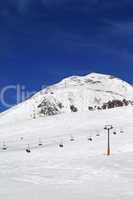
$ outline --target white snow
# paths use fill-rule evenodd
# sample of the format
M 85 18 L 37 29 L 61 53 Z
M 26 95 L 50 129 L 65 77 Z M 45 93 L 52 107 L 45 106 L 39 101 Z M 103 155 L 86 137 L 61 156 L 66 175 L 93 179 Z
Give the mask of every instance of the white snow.
M 110 110 L 89 112 L 86 108 L 87 104 L 82 103 L 87 100 L 93 103 L 93 99 L 98 96 L 104 101 L 105 99 L 116 98 L 121 95 L 132 99 L 133 95 L 133 90 L 130 85 L 118 79 L 106 75 L 102 75 L 93 73 L 84 77 L 71 77 L 55 85 L 40 92 L 30 99 L 23 103 L 1 114 L 0 119 L 0 200 L 69 200 L 132 200 L 133 198 L 133 116 L 133 106 L 129 106 Z M 65 107 L 66 111 L 59 115 L 44 117 L 38 117 L 34 119 L 31 117 L 33 109 L 37 105 L 43 100 L 44 95 L 50 95 L 50 91 L 54 92 L 55 97 L 65 103 Z M 67 109 L 68 99 L 69 94 L 81 109 L 79 113 L 70 113 Z M 114 129 L 110 133 L 111 140 L 111 156 L 107 156 L 107 133 L 104 129 L 104 125 L 113 125 Z M 86 84 L 87 79 L 93 79 L 93 82 L 98 81 L 96 85 Z M 25 150 L 28 144 L 32 152 L 28 154 Z M 7 147 L 7 151 L 2 149 L 4 143 Z M 59 148 L 59 144 L 64 144 L 63 148 Z M 81 95 L 84 90 L 85 87 L 85 94 Z M 105 91 L 110 90 L 114 94 Z M 114 131 L 118 135 L 113 135 Z M 72 137 L 75 141 L 70 141 Z M 92 141 L 87 140 L 91 137 Z M 95 91 L 99 88 L 99 92 Z M 38 145 L 42 142 L 42 146 Z
M 4 140 L 8 148 L 6 151 L 0 150 L 0 196 L 2 200 L 44 200 L 42 199 L 51 200 L 65 200 L 69 199 L 74 200 L 100 200 L 98 199 L 107 200 L 129 200 L 133 199 L 133 193 L 132 189 L 133 183 L 133 133 L 132 135 L 133 127 L 132 116 L 133 110 L 132 106 L 126 108 L 114 109 L 106 111 L 92 112 L 72 113 L 57 115 L 56 116 L 22 121 L 16 123 L 11 121 L 5 122 L 0 121 L 0 135 L 1 147 Z M 107 134 L 103 129 L 105 124 L 112 124 L 117 135 L 111 134 L 111 150 L 112 154 L 110 157 L 106 157 L 107 138 Z M 31 148 L 31 154 L 26 153 L 25 150 L 27 144 L 29 144 Z M 63 142 L 65 148 L 59 148 L 58 145 Z M 72 143 L 70 139 L 72 135 L 76 139 Z M 43 146 L 39 147 L 38 143 L 41 139 Z M 88 141 L 88 137 L 92 137 L 93 141 Z M 99 132 L 100 136 L 96 136 Z M 22 136 L 24 140 L 20 140 Z M 125 131 L 122 133 L 119 131 Z
M 70 107 L 70 105 L 73 105 L 77 107 L 79 111 L 83 112 L 84 111 L 88 111 L 88 106 L 100 106 L 109 101 L 110 100 L 122 100 L 124 99 L 133 101 L 133 87 L 129 84 L 117 78 L 113 77 L 109 75 L 105 75 L 101 74 L 91 73 L 91 74 L 84 76 L 74 76 L 64 79 L 60 82 L 54 85 L 50 86 L 43 90 L 42 90 L 26 101 L 16 106 L 1 114 L 2 120 L 6 121 L 10 119 L 12 121 L 24 121 L 24 120 L 33 118 L 34 113 L 37 118 L 39 115 L 39 111 L 38 107 L 42 102 L 45 98 L 50 102 L 54 103 L 55 105 L 59 103 L 59 102 L 62 103 L 63 107 L 60 112 L 63 113 L 69 113 L 71 112 Z

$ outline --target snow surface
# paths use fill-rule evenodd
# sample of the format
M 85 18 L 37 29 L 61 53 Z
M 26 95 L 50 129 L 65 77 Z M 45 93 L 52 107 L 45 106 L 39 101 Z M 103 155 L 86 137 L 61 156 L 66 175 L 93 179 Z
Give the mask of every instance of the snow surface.
M 7 114 L 6 117 L 1 117 L 0 124 L 0 200 L 66 200 L 122 200 L 133 200 L 133 140 L 133 122 L 132 118 L 133 112 L 133 107 L 128 107 L 103 111 L 68 113 L 43 118 L 24 120 L 18 120 L 18 115 L 13 115 Z M 111 157 L 106 156 L 107 140 L 107 132 L 103 129 L 106 124 L 112 124 L 114 128 L 111 133 Z M 31 153 L 29 155 L 25 150 L 28 143 L 31 149 Z M 8 149 L 5 151 L 2 150 L 3 141 L 7 145 Z M 64 143 L 64 148 L 59 148 L 60 143 Z M 93 141 L 88 141 L 88 137 L 92 137 Z M 38 146 L 38 142 L 42 142 L 43 146 Z M 72 136 L 76 141 L 69 141 Z M 112 134 L 116 131 L 117 135 Z M 13 120 L 10 119 L 12 115 Z M 95 136 L 99 134 L 101 136 Z
M 111 100 L 121 100 L 125 99 L 128 100 L 133 101 L 133 87 L 129 84 L 119 79 L 109 75 L 98 74 L 96 73 L 92 73 L 85 76 L 74 76 L 63 79 L 62 81 L 54 85 L 48 87 L 42 90 L 26 101 L 12 108 L 5 112 L 0 115 L 2 117 L 2 121 L 7 121 L 7 123 L 10 118 L 10 121 L 24 121 L 33 118 L 34 114 L 37 119 L 39 116 L 39 110 L 38 106 L 43 102 L 44 98 L 51 103 L 57 105 L 60 103 L 64 106 L 60 111 L 60 113 L 70 113 L 71 111 L 70 106 L 73 105 L 79 110 L 77 111 L 83 112 L 88 111 L 88 107 L 91 106 L 95 107 L 96 106 L 101 106 Z
M 93 73 L 83 77 L 75 76 L 67 78 L 58 83 L 39 92 L 28 100 L 12 108 L 5 112 L 0 114 L 0 200 L 69 200 L 133 200 L 133 194 L 133 122 L 132 118 L 133 114 L 133 106 L 129 106 L 110 110 L 88 112 L 88 105 L 96 106 L 101 105 L 107 101 L 117 99 L 122 99 L 133 100 L 133 87 L 127 83 L 117 78 L 107 75 Z M 38 105 L 42 102 L 45 97 L 51 102 L 61 102 L 64 107 L 62 113 L 58 115 L 46 117 L 39 117 L 38 112 Z M 111 156 L 107 156 L 107 133 L 104 129 L 104 125 L 112 124 L 114 128 L 111 132 Z M 70 113 L 70 105 L 73 104 L 78 107 L 79 112 L 75 113 Z M 31 152 L 29 154 L 25 151 L 29 144 Z M 3 144 L 8 149 L 3 151 Z M 64 148 L 60 148 L 59 144 L 63 144 Z M 33 119 L 33 114 L 36 114 L 36 119 Z M 91 137 L 92 141 L 87 139 Z M 117 132 L 116 136 L 113 132 Z

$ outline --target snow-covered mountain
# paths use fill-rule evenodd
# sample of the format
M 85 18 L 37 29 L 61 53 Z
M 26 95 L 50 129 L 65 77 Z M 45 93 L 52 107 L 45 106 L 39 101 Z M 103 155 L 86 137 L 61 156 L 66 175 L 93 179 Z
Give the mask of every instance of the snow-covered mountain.
M 42 90 L 29 99 L 22 103 L 16 106 L 1 114 L 1 115 L 5 120 L 11 118 L 11 120 L 15 119 L 21 120 L 33 118 L 37 118 L 40 116 L 53 115 L 61 113 L 65 113 L 83 111 L 87 111 L 98 110 L 117 107 L 126 106 L 133 103 L 133 87 L 129 84 L 119 79 L 109 75 L 98 74 L 96 73 L 92 73 L 85 76 L 74 76 L 63 79 L 62 81 L 54 85 L 48 87 Z
M 126 105 L 133 101 L 133 87 L 119 79 L 107 75 L 95 74 L 91 74 L 83 77 L 71 77 L 64 80 L 59 83 L 52 86 L 41 91 L 28 100 L 1 114 L 0 121 L 0 175 L 1 179 L 0 186 L 0 196 L 2 196 L 2 200 L 31 200 L 35 199 L 42 200 L 69 200 L 67 199 L 76 200 L 100 200 L 98 199 L 107 200 L 133 200 L 133 195 L 132 187 L 133 183 L 133 128 L 132 116 L 133 114 L 133 106 L 125 106 L 121 108 L 109 109 L 98 111 L 95 108 L 102 107 L 106 102 L 109 107 L 115 102 L 115 106 Z M 110 138 L 111 156 L 107 156 L 107 145 L 108 139 L 106 130 L 104 130 L 105 125 L 112 125 L 113 129 L 110 132 Z M 42 116 L 48 115 L 52 112 L 65 113 L 46 117 L 39 117 L 42 110 Z M 94 108 L 93 112 L 89 111 L 88 106 Z M 44 115 L 43 111 L 50 111 Z M 27 146 L 31 153 L 27 153 Z M 80 111 L 75 113 L 73 111 Z

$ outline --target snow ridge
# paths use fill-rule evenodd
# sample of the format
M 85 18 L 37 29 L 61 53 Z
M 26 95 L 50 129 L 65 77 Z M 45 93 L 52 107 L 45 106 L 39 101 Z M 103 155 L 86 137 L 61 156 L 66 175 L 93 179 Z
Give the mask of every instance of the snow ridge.
M 118 107 L 122 105 L 126 106 L 133 103 L 133 87 L 126 82 L 120 79 L 110 75 L 100 74 L 96 73 L 92 73 L 84 76 L 72 76 L 64 79 L 60 82 L 44 89 L 39 92 L 29 99 L 22 103 L 16 106 L 1 114 L 1 117 L 5 119 L 5 120 L 9 119 L 14 120 L 14 118 L 18 120 L 22 120 L 34 118 L 37 118 L 41 116 L 52 115 L 63 113 L 75 112 L 79 111 L 79 112 L 96 110 Z

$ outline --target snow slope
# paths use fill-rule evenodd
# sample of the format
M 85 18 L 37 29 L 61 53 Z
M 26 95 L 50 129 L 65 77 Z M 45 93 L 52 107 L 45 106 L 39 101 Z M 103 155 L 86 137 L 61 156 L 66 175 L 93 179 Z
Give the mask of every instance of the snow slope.
M 0 196 L 2 200 L 44 200 L 65 200 L 69 199 L 74 200 L 119 200 L 133 200 L 133 194 L 132 188 L 133 184 L 133 175 L 132 171 L 133 165 L 133 161 L 132 157 L 133 151 L 133 126 L 132 117 L 133 109 L 130 105 L 129 107 L 120 108 L 102 111 L 70 113 L 52 116 L 47 117 L 16 122 L 11 121 L 5 122 L 0 121 L 0 134 L 1 148 L 4 140 L 8 148 L 6 151 L 0 150 Z M 107 124 L 111 124 L 115 127 L 111 134 L 111 150 L 112 156 L 106 157 L 107 135 L 103 128 Z M 31 152 L 29 155 L 24 151 L 28 143 L 31 148 Z M 58 148 L 60 143 L 64 143 L 64 148 Z M 74 142 L 69 141 L 72 135 L 75 140 Z M 41 139 L 43 146 L 37 146 Z M 92 137 L 93 141 L 88 141 L 88 137 Z M 117 135 L 113 135 L 113 131 L 117 131 Z M 99 137 L 95 135 L 100 134 Z
M 132 200 L 133 198 L 133 132 L 133 106 L 129 106 L 118 108 L 88 112 L 87 106 L 92 104 L 96 104 L 95 98 L 101 98 L 101 103 L 111 99 L 125 98 L 131 100 L 133 99 L 133 90 L 130 85 L 116 78 L 107 75 L 95 74 L 91 74 L 84 77 L 70 77 L 53 86 L 49 87 L 38 93 L 30 99 L 11 109 L 1 114 L 0 119 L 0 199 L 5 200 L 69 200 L 123 200 Z M 57 103 L 61 101 L 64 106 L 63 111 L 58 115 L 39 117 L 38 112 L 38 106 L 46 97 L 51 102 L 54 98 Z M 107 134 L 103 127 L 109 124 L 113 125 L 114 129 L 111 132 L 111 156 L 107 157 Z M 72 103 L 77 106 L 80 112 L 71 113 L 69 107 Z M 31 148 L 31 153 L 26 153 L 27 144 Z M 7 149 L 3 151 L 3 143 L 7 147 Z M 63 148 L 59 148 L 59 144 L 64 144 Z M 33 119 L 34 111 L 37 116 Z M 92 141 L 87 139 L 92 137 Z M 116 136 L 113 132 L 117 132 Z M 74 141 L 70 140 L 74 137 Z
M 71 111 L 70 106 L 73 105 L 77 108 L 77 110 L 82 112 L 84 111 L 88 111 L 88 107 L 91 106 L 95 107 L 101 106 L 109 101 L 116 100 L 121 100 L 125 99 L 128 100 L 133 101 L 133 87 L 129 84 L 117 78 L 107 75 L 92 73 L 85 76 L 74 76 L 67 78 L 56 84 L 46 88 L 46 89 L 42 90 L 36 94 L 28 100 L 16 106 L 1 114 L 2 120 L 6 120 L 10 118 L 11 121 L 17 120 L 18 121 L 22 121 L 26 119 L 37 118 L 40 116 L 40 111 L 43 107 L 44 101 L 49 112 L 50 105 L 54 110 L 54 114 L 63 113 L 70 113 Z

